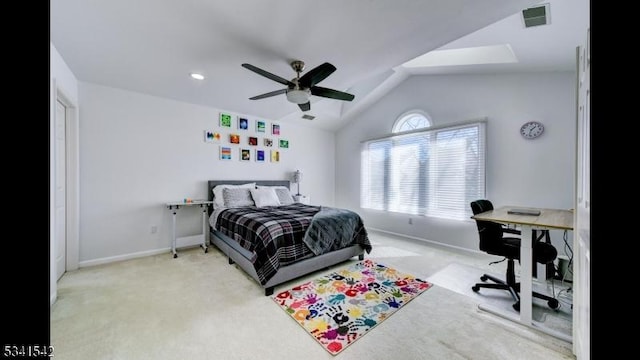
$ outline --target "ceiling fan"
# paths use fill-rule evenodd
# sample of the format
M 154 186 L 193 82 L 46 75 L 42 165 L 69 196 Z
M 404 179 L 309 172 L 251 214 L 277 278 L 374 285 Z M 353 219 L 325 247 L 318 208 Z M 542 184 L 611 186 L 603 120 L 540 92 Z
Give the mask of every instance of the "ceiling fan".
M 304 70 L 305 62 L 297 60 L 291 62 L 291 66 L 297 74 L 295 78 L 291 80 L 287 80 L 264 70 L 247 63 L 242 64 L 243 67 L 270 79 L 287 86 L 287 88 L 274 91 L 249 98 L 251 100 L 257 100 L 281 94 L 286 94 L 287 100 L 298 105 L 302 111 L 310 111 L 310 103 L 309 99 L 310 95 L 347 101 L 353 101 L 354 95 L 336 90 L 317 86 L 316 85 L 327 77 L 337 69 L 331 64 L 326 62 L 305 73 L 301 78 L 300 73 Z

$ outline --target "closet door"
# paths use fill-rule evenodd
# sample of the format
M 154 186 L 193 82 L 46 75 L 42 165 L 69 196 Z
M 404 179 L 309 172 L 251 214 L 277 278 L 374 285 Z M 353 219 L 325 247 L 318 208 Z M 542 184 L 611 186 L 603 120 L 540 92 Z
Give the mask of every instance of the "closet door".
M 577 110 L 577 143 L 576 194 L 576 206 L 574 218 L 574 301 L 573 316 L 574 320 L 573 331 L 573 351 L 579 360 L 590 360 L 590 224 L 590 32 L 588 28 L 585 45 L 577 48 L 578 71 L 577 76 L 578 97 Z

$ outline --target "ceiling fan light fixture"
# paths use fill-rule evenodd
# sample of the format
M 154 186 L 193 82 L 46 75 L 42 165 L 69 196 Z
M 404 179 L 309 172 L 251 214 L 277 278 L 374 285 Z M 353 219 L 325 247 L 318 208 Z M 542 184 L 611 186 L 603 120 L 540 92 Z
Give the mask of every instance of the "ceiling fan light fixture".
M 300 104 L 304 104 L 308 102 L 309 102 L 309 98 L 311 94 L 310 90 L 308 89 L 303 90 L 297 89 L 289 89 L 286 93 L 287 100 L 293 103 Z

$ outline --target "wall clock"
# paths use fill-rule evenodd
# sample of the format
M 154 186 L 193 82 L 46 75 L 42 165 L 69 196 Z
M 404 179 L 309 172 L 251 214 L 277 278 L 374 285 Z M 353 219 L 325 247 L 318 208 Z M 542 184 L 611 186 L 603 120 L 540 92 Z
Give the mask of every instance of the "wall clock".
M 538 137 L 543 133 L 544 129 L 544 127 L 542 123 L 535 121 L 531 121 L 522 125 L 520 129 L 520 133 L 524 138 L 529 139 L 534 139 Z

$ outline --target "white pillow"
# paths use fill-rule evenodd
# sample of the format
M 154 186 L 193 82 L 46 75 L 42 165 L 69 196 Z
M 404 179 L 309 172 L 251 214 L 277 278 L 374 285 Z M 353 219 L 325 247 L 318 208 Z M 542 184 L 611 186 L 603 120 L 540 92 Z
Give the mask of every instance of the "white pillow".
M 224 208 L 235 208 L 242 207 L 255 206 L 252 196 L 250 191 L 254 189 L 244 188 L 225 188 L 223 190 Z
M 250 191 L 253 199 L 257 207 L 274 206 L 279 206 L 280 202 L 278 196 L 273 188 L 260 188 L 256 189 L 251 189 Z
M 294 200 L 292 196 L 288 187 L 284 186 L 257 186 L 258 189 L 263 188 L 270 188 L 274 189 L 277 196 L 281 205 L 289 205 L 294 203 Z
M 215 186 L 212 190 L 214 197 L 213 199 L 214 203 L 214 209 L 217 208 L 224 207 L 223 189 L 228 188 L 245 188 L 254 189 L 256 184 L 254 181 L 253 183 L 249 183 L 240 185 L 232 185 L 224 184 Z
M 275 189 L 275 191 L 279 199 L 280 203 L 280 205 L 289 205 L 294 203 L 294 200 L 291 194 L 289 189 L 288 189 L 284 187 L 283 188 L 279 188 Z

